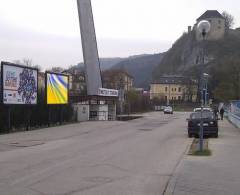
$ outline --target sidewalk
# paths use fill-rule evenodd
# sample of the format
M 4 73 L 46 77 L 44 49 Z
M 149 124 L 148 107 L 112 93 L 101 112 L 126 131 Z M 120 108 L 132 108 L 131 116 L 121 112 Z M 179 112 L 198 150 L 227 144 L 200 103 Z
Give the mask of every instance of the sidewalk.
M 224 121 L 219 121 L 219 139 L 209 139 L 209 147 L 213 153 L 211 157 L 195 157 L 186 155 L 182 161 L 177 168 L 172 178 L 169 183 L 165 194 L 168 195 L 197 195 L 240 195 L 240 129 L 236 128 L 225 119 Z

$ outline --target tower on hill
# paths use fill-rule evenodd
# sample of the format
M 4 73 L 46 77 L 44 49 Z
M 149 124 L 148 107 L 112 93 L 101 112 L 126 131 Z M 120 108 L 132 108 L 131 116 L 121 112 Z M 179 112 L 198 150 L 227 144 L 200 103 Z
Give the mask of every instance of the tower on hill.
M 202 40 L 202 36 L 200 32 L 198 32 L 197 27 L 198 22 L 202 21 L 200 20 L 205 20 L 209 21 L 211 25 L 211 29 L 206 38 L 208 40 L 218 40 L 224 38 L 225 32 L 225 20 L 223 16 L 216 10 L 208 10 L 203 14 L 196 20 L 196 25 L 195 23 L 194 27 L 196 34 L 196 39 L 197 41 L 201 41 Z

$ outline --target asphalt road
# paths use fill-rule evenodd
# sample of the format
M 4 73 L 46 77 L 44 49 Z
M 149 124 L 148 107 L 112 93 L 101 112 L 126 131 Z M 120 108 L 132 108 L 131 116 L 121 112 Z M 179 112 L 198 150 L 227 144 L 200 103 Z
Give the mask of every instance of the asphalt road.
M 190 140 L 187 138 L 186 123 L 187 113 L 175 113 L 172 115 L 164 115 L 159 112 L 145 114 L 144 118 L 126 122 L 115 121 L 111 122 L 88 122 L 21 133 L 0 136 L 0 195 L 44 195 L 73 195 L 77 194 L 86 195 L 113 195 L 117 194 L 126 195 L 143 195 L 162 194 L 164 191 L 168 182 L 176 167 L 183 157 Z

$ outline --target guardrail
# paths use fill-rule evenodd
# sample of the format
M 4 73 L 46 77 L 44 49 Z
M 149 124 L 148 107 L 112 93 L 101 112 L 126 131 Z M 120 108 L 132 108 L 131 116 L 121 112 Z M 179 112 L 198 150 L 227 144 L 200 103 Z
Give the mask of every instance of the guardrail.
M 237 115 L 230 112 L 226 112 L 226 115 L 229 121 L 230 121 L 236 126 L 239 128 L 240 128 L 240 116 Z

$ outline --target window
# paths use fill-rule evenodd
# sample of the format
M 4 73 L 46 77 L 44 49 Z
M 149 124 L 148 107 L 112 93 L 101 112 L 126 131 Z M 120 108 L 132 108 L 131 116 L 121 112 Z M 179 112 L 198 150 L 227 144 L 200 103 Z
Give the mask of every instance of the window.
M 174 91 L 173 87 L 172 90 L 173 91 Z
M 174 97 L 174 100 L 176 100 L 176 97 Z
M 165 101 L 167 101 L 167 96 L 165 96 Z
M 181 96 L 178 96 L 178 100 L 180 101 L 181 100 Z
M 178 92 L 181 92 L 181 87 L 179 87 L 178 90 Z
M 177 91 L 176 87 L 175 89 L 175 93 Z
M 168 91 L 168 87 L 165 87 L 165 92 L 167 92 Z
M 218 24 L 221 24 L 221 20 L 218 20 Z

